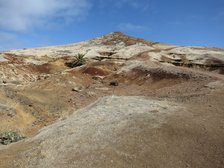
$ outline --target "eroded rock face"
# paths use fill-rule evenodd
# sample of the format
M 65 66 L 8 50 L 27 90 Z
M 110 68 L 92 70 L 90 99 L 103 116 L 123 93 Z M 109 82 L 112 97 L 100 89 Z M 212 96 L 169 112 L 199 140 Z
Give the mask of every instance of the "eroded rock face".
M 137 167 L 204 167 L 222 167 L 224 153 L 222 148 L 223 136 L 223 101 L 224 96 L 223 81 L 224 49 L 197 47 L 183 47 L 172 45 L 157 43 L 125 35 L 117 32 L 83 42 L 74 44 L 33 49 L 8 51 L 0 54 L 0 131 L 16 130 L 22 133 L 27 137 L 34 137 L 8 147 L 0 147 L 0 164 L 4 167 L 10 167 L 21 165 L 29 167 Z M 65 64 L 75 60 L 75 54 L 85 54 L 86 64 L 72 68 Z M 208 141 L 207 146 L 203 146 L 206 137 Z M 110 84 L 116 80 L 116 86 Z M 46 128 L 38 134 L 42 127 Z M 98 103 L 90 104 L 99 99 Z M 13 164 L 9 160 L 16 160 Z

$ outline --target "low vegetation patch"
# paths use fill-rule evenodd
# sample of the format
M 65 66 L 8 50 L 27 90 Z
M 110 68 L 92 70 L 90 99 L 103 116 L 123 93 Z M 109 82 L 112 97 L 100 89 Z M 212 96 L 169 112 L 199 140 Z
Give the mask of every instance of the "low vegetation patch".
M 6 131 L 8 132 L 0 133 L 0 144 L 5 145 L 7 145 L 11 143 L 19 141 L 25 138 L 24 136 L 17 132 L 13 131 Z
M 72 68 L 80 66 L 85 64 L 87 60 L 86 59 L 85 57 L 84 59 L 85 55 L 86 54 L 82 54 L 78 53 L 79 54 L 75 55 L 75 59 L 73 61 L 66 63 L 67 66 Z

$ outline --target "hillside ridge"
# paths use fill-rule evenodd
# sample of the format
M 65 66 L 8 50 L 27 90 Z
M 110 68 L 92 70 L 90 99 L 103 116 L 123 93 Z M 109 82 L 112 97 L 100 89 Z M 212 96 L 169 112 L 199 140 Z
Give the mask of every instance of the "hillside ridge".
M 18 142 L 7 145 L 0 145 L 0 167 L 7 168 L 27 167 L 31 168 L 46 167 L 52 168 L 59 167 L 137 167 L 178 168 L 182 167 L 213 168 L 223 167 L 224 150 L 223 146 L 224 136 L 223 126 L 224 116 L 224 108 L 223 104 L 224 94 L 224 49 L 213 48 L 170 45 L 146 40 L 126 35 L 119 32 L 115 32 L 83 42 L 59 46 L 53 46 L 41 48 L 14 50 L 0 53 L 0 142 L 7 140 L 1 137 L 1 133 L 9 133 L 13 131 L 27 138 Z

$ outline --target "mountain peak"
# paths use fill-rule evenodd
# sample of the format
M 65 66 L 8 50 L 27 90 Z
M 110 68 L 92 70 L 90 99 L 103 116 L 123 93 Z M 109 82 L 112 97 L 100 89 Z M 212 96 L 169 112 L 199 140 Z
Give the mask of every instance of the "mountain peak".
M 127 35 L 121 32 L 112 32 L 110 33 L 97 38 L 95 38 L 92 40 L 90 41 L 94 42 L 92 41 L 97 41 L 97 44 L 108 45 L 112 45 L 123 44 L 124 46 L 128 46 L 141 43 L 142 44 L 144 44 L 150 46 L 153 44 L 154 44 L 154 42 L 132 36 Z

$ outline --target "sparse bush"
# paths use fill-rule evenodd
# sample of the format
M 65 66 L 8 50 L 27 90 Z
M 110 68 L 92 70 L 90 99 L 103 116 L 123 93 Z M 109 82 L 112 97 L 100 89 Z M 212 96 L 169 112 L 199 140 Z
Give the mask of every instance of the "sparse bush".
M 25 137 L 18 133 L 19 132 L 11 131 L 7 131 L 9 132 L 0 133 L 0 144 L 7 145 L 11 143 L 19 141 L 25 138 Z
M 86 63 L 86 58 L 84 58 L 85 56 L 85 54 L 80 54 L 79 52 L 76 56 L 75 54 L 75 59 L 72 61 L 68 63 L 66 63 L 66 65 L 72 68 L 83 65 Z

